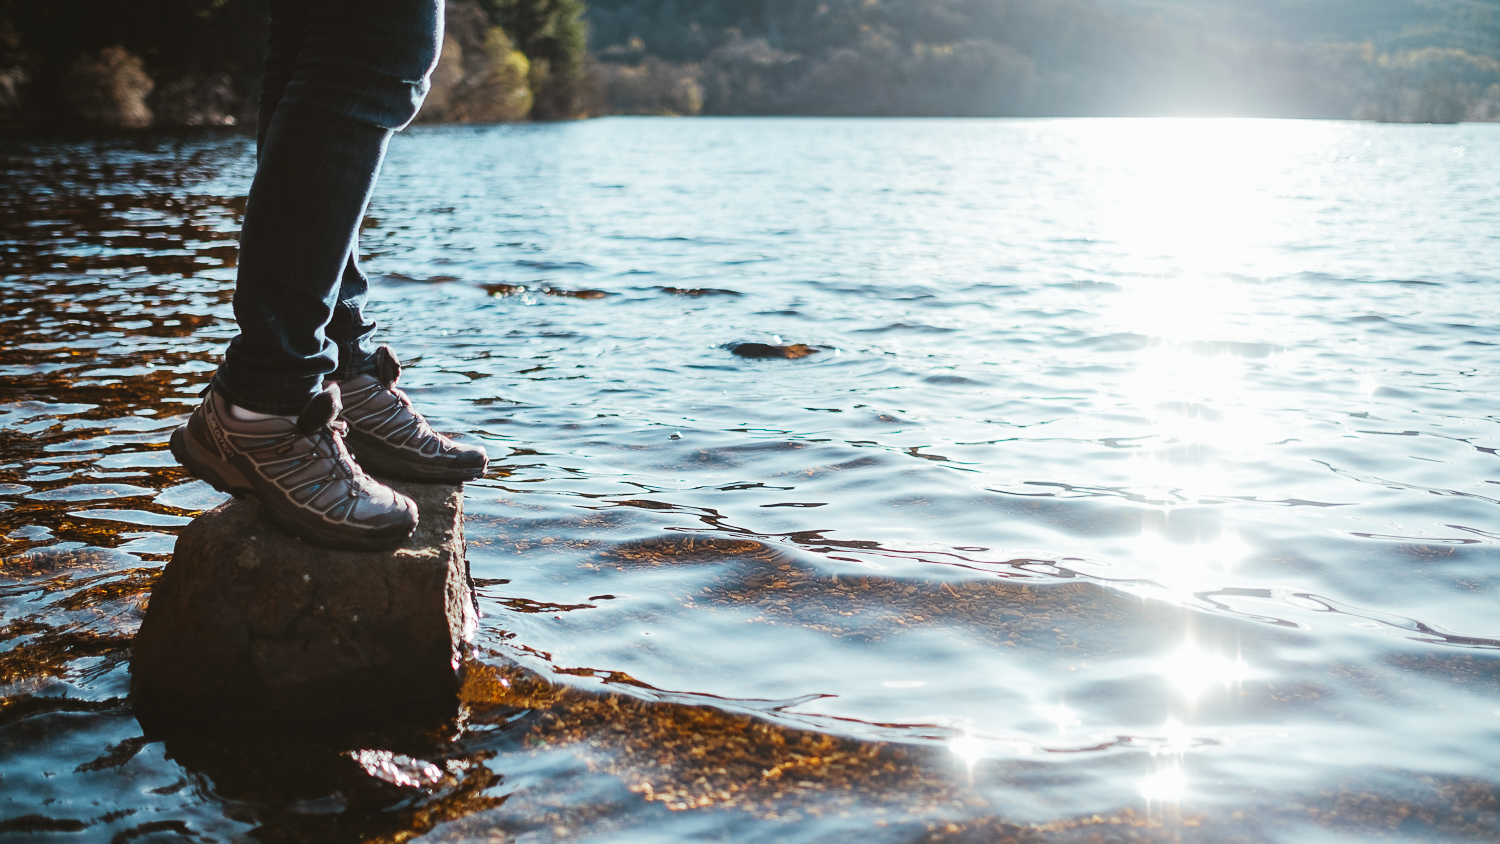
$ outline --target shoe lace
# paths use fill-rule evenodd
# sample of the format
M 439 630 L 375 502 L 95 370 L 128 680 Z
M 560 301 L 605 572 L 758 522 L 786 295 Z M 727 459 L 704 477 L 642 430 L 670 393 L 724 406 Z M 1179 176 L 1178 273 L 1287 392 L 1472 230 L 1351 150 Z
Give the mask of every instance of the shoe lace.
M 362 487 L 361 481 L 370 478 L 353 459 L 343 444 L 343 438 L 348 434 L 348 424 L 344 420 L 334 417 L 321 427 L 311 432 L 301 432 L 302 436 L 312 437 L 316 441 L 315 453 L 323 453 L 322 446 L 327 445 L 327 455 L 332 458 L 335 465 L 335 472 L 344 480 L 348 481 L 348 497 L 357 498 Z
M 422 414 L 415 409 L 408 395 L 402 390 L 394 386 L 386 388 L 396 399 L 404 410 L 412 417 L 417 429 L 418 433 L 424 437 L 430 437 L 437 436 L 435 432 Z

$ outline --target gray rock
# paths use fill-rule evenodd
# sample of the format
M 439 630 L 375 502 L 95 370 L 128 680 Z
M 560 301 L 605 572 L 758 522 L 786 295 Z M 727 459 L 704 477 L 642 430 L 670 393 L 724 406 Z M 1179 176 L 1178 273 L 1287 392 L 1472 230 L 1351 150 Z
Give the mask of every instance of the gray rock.
M 461 486 L 391 483 L 419 504 L 418 531 L 400 548 L 384 552 L 338 551 L 304 543 L 265 519 L 257 503 L 233 499 L 198 517 L 181 532 L 172 559 L 155 585 L 134 647 L 131 694 L 137 713 L 146 717 L 166 716 L 174 720 L 293 720 L 455 707 L 464 659 L 471 650 L 478 621 L 464 549 Z

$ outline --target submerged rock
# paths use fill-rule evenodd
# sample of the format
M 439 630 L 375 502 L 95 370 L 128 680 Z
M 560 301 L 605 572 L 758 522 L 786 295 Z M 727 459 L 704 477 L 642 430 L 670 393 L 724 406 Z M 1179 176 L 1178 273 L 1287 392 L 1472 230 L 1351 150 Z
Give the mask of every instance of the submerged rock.
M 741 357 L 762 359 L 767 358 L 797 359 L 818 353 L 818 350 L 805 344 L 776 345 L 748 342 L 734 345 L 729 350 L 734 354 Z
M 681 288 L 669 286 L 655 288 L 667 294 L 695 298 L 706 296 L 729 296 L 738 297 L 743 294 L 733 290 L 714 288 Z
M 603 290 L 591 289 L 579 289 L 575 290 L 569 289 L 546 287 L 543 292 L 548 296 L 584 299 L 602 299 L 614 295 Z
M 305 543 L 279 528 L 251 501 L 234 499 L 196 518 L 180 535 L 172 558 L 152 592 L 132 659 L 132 698 L 143 719 L 160 714 L 196 720 L 282 720 L 436 710 L 455 705 L 463 660 L 470 650 L 478 624 L 462 533 L 462 495 L 460 486 L 393 483 L 419 505 L 419 529 L 400 548 L 381 552 L 336 551 Z

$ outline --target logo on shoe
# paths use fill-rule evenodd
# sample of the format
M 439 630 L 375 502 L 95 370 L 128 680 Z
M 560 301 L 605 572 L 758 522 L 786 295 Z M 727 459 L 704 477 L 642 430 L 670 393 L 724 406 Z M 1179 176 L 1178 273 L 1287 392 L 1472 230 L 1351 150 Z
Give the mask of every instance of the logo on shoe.
M 221 458 L 227 459 L 233 453 L 226 435 L 223 431 L 216 414 L 208 411 L 205 415 L 211 436 L 219 450 Z

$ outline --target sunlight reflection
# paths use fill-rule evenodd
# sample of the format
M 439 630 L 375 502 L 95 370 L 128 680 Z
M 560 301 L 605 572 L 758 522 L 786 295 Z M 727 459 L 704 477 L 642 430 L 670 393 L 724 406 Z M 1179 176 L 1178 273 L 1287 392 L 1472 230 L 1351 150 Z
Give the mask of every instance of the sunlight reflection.
M 1213 539 L 1188 543 L 1174 542 L 1157 531 L 1145 530 L 1137 541 L 1138 557 L 1155 568 L 1165 569 L 1171 575 L 1162 579 L 1169 581 L 1178 580 L 1190 582 L 1206 568 L 1222 572 L 1231 570 L 1249 554 L 1250 547 L 1236 531 L 1226 529 Z
M 1153 804 L 1171 804 L 1180 802 L 1187 785 L 1187 779 L 1182 767 L 1185 754 L 1193 742 L 1186 727 L 1175 719 L 1168 719 L 1163 726 L 1163 740 L 1151 743 L 1150 752 L 1157 767 L 1154 773 L 1138 781 L 1139 792 L 1146 798 L 1149 807 Z
M 1161 755 L 1182 754 L 1188 750 L 1192 743 L 1192 739 L 1186 725 L 1173 718 L 1169 718 L 1162 726 L 1162 740 L 1151 744 L 1150 751 L 1153 756 Z
M 1121 294 L 1113 303 L 1111 313 L 1120 329 L 1163 341 L 1207 340 L 1222 337 L 1244 318 L 1237 305 L 1244 297 L 1238 286 L 1230 282 L 1191 278 L 1144 278 L 1127 281 Z M 1205 359 L 1184 355 L 1182 350 L 1163 345 L 1147 349 L 1144 354 L 1159 356 L 1163 363 L 1193 367 Z M 1216 368 L 1234 360 L 1216 357 L 1208 363 Z
M 1081 725 L 1081 720 L 1076 717 L 1076 712 L 1064 704 L 1060 703 L 1056 705 L 1041 705 L 1036 707 L 1037 712 L 1048 720 L 1056 724 L 1060 733 L 1070 727 Z
M 1203 398 L 1212 395 L 1223 395 L 1228 387 L 1236 388 L 1245 371 L 1243 360 L 1233 356 L 1195 354 L 1174 344 L 1165 343 L 1141 350 L 1135 355 L 1133 372 L 1124 379 L 1124 389 L 1129 395 L 1140 398 L 1143 402 L 1172 400 L 1194 395 Z M 1209 316 L 1206 311 L 1187 311 L 1181 302 L 1173 306 L 1192 323 Z M 1145 319 L 1130 322 L 1131 328 L 1149 330 L 1152 326 L 1144 324 Z M 1184 414 L 1184 418 L 1192 418 L 1192 414 Z
M 949 742 L 949 749 L 957 758 L 963 762 L 971 778 L 976 764 L 986 756 L 986 750 L 985 743 L 976 737 L 967 733 L 959 732 Z
M 1095 206 L 1101 211 L 1098 236 L 1121 243 L 1132 258 L 1125 271 L 1160 276 L 1163 258 L 1187 272 L 1228 270 L 1262 276 L 1296 271 L 1273 247 L 1287 229 L 1299 225 L 1310 211 L 1292 200 L 1309 179 L 1307 161 L 1337 139 L 1340 128 L 1283 121 L 1182 119 L 1097 123 L 1079 141 L 1083 157 L 1095 166 Z
M 1173 760 L 1168 766 L 1139 781 L 1138 786 L 1141 793 L 1149 803 L 1179 803 L 1187 787 L 1187 779 L 1177 760 Z
M 1254 367 L 1245 358 L 1235 354 L 1209 352 L 1217 347 L 1186 340 L 1150 346 L 1135 353 L 1133 370 L 1121 382 L 1122 409 L 1150 420 L 1153 436 L 1122 465 L 1129 486 L 1144 502 L 1160 506 L 1159 519 L 1146 522 L 1131 555 L 1160 573 L 1157 577 L 1164 585 L 1187 586 L 1208 571 L 1223 573 L 1236 567 L 1251 550 L 1238 531 L 1219 529 L 1216 517 L 1206 517 L 1199 509 L 1191 519 L 1176 516 L 1176 508 L 1215 503 L 1242 484 L 1239 476 L 1244 459 L 1263 444 L 1279 436 L 1264 397 L 1252 389 L 1249 376 Z M 1223 304 L 1188 298 L 1172 305 L 1186 332 L 1213 323 Z M 1142 316 L 1143 323 L 1126 323 L 1132 332 L 1154 334 L 1168 329 L 1150 323 L 1156 316 Z M 1251 352 L 1276 357 L 1265 349 L 1255 348 Z
M 1121 381 L 1121 393 L 1138 412 L 1149 417 L 1158 436 L 1164 440 L 1187 444 L 1202 444 L 1227 453 L 1238 452 L 1269 437 L 1272 429 L 1246 382 L 1248 368 L 1245 359 L 1227 354 L 1199 354 L 1180 346 L 1166 344 L 1136 353 L 1133 371 Z M 1200 474 L 1206 468 L 1199 465 L 1189 467 Z
M 361 766 L 370 776 L 403 787 L 420 788 L 442 781 L 443 771 L 432 763 L 384 750 L 360 750 L 348 752 L 348 756 Z
M 1232 660 L 1219 654 L 1206 652 L 1189 643 L 1158 663 L 1157 672 L 1163 676 L 1189 701 L 1195 701 L 1208 687 L 1220 685 L 1226 689 L 1250 677 L 1248 666 L 1237 656 Z M 1176 722 L 1168 721 L 1169 726 Z

